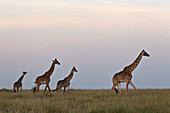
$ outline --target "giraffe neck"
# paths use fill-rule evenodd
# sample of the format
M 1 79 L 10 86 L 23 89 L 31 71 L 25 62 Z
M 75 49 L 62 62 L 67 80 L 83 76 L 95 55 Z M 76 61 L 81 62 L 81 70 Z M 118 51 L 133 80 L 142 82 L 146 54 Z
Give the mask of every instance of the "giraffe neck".
M 16 81 L 21 83 L 24 77 L 24 75 L 23 75 L 17 80 L 19 81 Z
M 55 66 L 55 64 L 53 62 L 49 70 L 45 73 L 45 77 L 49 78 L 52 74 L 54 70 Z
M 66 80 L 69 81 L 72 79 L 74 73 L 73 69 L 70 74 L 69 74 L 67 78 L 66 76 Z
M 128 66 L 127 71 L 128 69 L 128 72 L 132 73 L 134 70 L 138 65 L 141 60 L 143 55 L 142 54 L 141 52 L 138 57 L 136 59 L 132 64 Z

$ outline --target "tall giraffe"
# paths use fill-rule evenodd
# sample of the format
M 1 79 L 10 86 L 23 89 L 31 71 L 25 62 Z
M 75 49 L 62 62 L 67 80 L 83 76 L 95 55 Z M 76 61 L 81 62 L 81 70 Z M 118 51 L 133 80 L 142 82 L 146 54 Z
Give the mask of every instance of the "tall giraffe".
M 15 82 L 13 86 L 13 92 L 19 92 L 19 88 L 21 88 L 21 93 L 22 91 L 22 81 L 24 77 L 25 74 L 26 76 L 27 72 L 23 71 L 23 72 L 22 76 L 18 79 L 19 80 Z M 17 89 L 17 90 L 16 91 L 16 89 Z
M 112 91 L 113 93 L 115 88 L 116 94 L 119 92 L 121 96 L 122 92 L 121 94 L 121 87 L 120 89 L 121 82 L 126 82 L 126 96 L 127 94 L 129 82 L 130 84 L 134 89 L 134 94 L 135 96 L 135 91 L 136 89 L 134 85 L 131 80 L 132 78 L 132 73 L 136 67 L 137 67 L 143 56 L 145 56 L 149 57 L 150 55 L 146 52 L 144 51 L 146 50 L 142 50 L 142 51 L 133 63 L 128 66 L 125 67 L 124 70 L 118 73 L 117 73 L 114 75 L 112 81 L 113 79 L 113 84 Z M 116 87 L 117 85 L 118 89 L 117 91 Z
M 56 91 L 62 88 L 63 86 L 64 88 L 63 94 L 64 94 L 67 87 L 69 93 L 70 80 L 72 79 L 72 78 L 74 74 L 74 72 L 78 72 L 75 67 L 73 67 L 70 74 L 65 78 L 62 80 L 58 81 L 56 89 L 52 91 Z
M 50 93 L 49 81 L 50 83 L 50 77 L 52 74 L 54 70 L 55 66 L 55 64 L 61 65 L 60 64 L 57 60 L 56 58 L 55 60 L 53 60 L 52 64 L 49 70 L 47 72 L 46 71 L 44 75 L 40 76 L 37 77 L 35 82 L 33 83 L 36 83 L 37 87 L 34 88 L 34 92 L 38 91 L 39 93 L 39 88 L 41 84 L 46 84 L 46 86 L 44 92 L 45 93 L 47 88 L 48 88 Z

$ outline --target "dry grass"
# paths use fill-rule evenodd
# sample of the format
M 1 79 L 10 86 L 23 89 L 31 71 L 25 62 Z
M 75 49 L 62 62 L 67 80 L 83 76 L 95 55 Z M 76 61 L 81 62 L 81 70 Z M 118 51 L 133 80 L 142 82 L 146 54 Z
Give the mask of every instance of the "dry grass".
M 47 94 L 43 94 L 43 92 L 41 92 L 35 96 L 31 91 L 26 90 L 19 94 L 13 93 L 7 90 L 0 91 L 0 113 L 170 113 L 170 89 L 165 89 L 167 90 L 137 90 L 136 92 L 136 96 L 133 96 L 133 90 L 129 90 L 128 95 L 126 98 L 124 89 L 122 92 L 123 94 L 122 96 L 118 95 L 115 94 L 111 96 L 111 91 L 109 90 L 72 90 L 69 94 L 63 95 L 62 92 Z

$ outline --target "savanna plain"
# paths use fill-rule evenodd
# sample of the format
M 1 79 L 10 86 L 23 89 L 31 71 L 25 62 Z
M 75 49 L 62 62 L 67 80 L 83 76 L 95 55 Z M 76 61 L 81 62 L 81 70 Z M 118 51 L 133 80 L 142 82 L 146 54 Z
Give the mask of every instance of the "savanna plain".
M 32 90 L 24 90 L 23 92 L 19 93 L 14 93 L 10 90 L 2 89 L 0 91 L 0 113 L 170 113 L 170 89 L 140 89 L 136 90 L 136 94 L 134 97 L 133 93 L 133 89 L 128 91 L 128 96 L 125 95 L 125 90 L 122 90 L 122 95 L 116 95 L 115 93 L 111 95 L 111 90 L 70 90 L 69 95 L 67 92 L 64 96 L 62 91 L 55 93 L 57 92 L 45 93 L 45 94 L 41 91 L 35 95 L 32 92 Z

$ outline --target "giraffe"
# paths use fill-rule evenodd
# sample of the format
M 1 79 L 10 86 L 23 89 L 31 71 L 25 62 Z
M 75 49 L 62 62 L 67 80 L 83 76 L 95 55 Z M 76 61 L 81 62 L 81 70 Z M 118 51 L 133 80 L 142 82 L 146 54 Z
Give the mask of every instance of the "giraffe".
M 41 84 L 46 84 L 46 86 L 44 92 L 45 94 L 47 87 L 50 93 L 49 81 L 50 83 L 50 77 L 52 74 L 54 70 L 55 66 L 55 64 L 61 65 L 60 64 L 57 60 L 57 59 L 54 60 L 52 60 L 52 64 L 49 70 L 47 72 L 46 71 L 44 75 L 40 76 L 37 77 L 35 82 L 33 83 L 36 83 L 37 87 L 35 87 L 33 91 L 34 93 L 38 91 L 39 93 L 39 88 Z
M 72 79 L 74 72 L 78 72 L 75 67 L 73 67 L 70 74 L 65 78 L 64 79 L 57 82 L 57 86 L 55 90 L 53 90 L 53 92 L 58 90 L 62 88 L 63 86 L 64 88 L 63 94 L 65 94 L 66 87 L 68 90 L 68 94 L 69 92 L 70 80 Z
M 112 81 L 113 81 L 112 93 L 113 93 L 115 89 L 117 95 L 119 91 L 120 95 L 122 94 L 121 91 L 121 90 L 120 86 L 122 82 L 126 82 L 126 94 L 127 96 L 128 88 L 129 83 L 134 89 L 134 94 L 135 96 L 135 92 L 136 88 L 132 82 L 131 80 L 132 78 L 132 73 L 136 67 L 137 67 L 143 56 L 151 57 L 150 56 L 145 50 L 142 50 L 142 51 L 133 63 L 128 66 L 127 66 L 122 70 L 124 71 L 119 71 L 121 72 L 115 74 L 113 77 Z M 118 89 L 117 91 L 116 87 L 117 85 Z
M 15 82 L 13 86 L 13 92 L 19 92 L 19 88 L 21 88 L 21 93 L 22 91 L 22 81 L 24 77 L 25 74 L 26 76 L 27 72 L 23 71 L 23 72 L 22 76 L 18 79 L 19 80 Z M 16 89 L 17 89 L 17 90 L 16 91 Z

